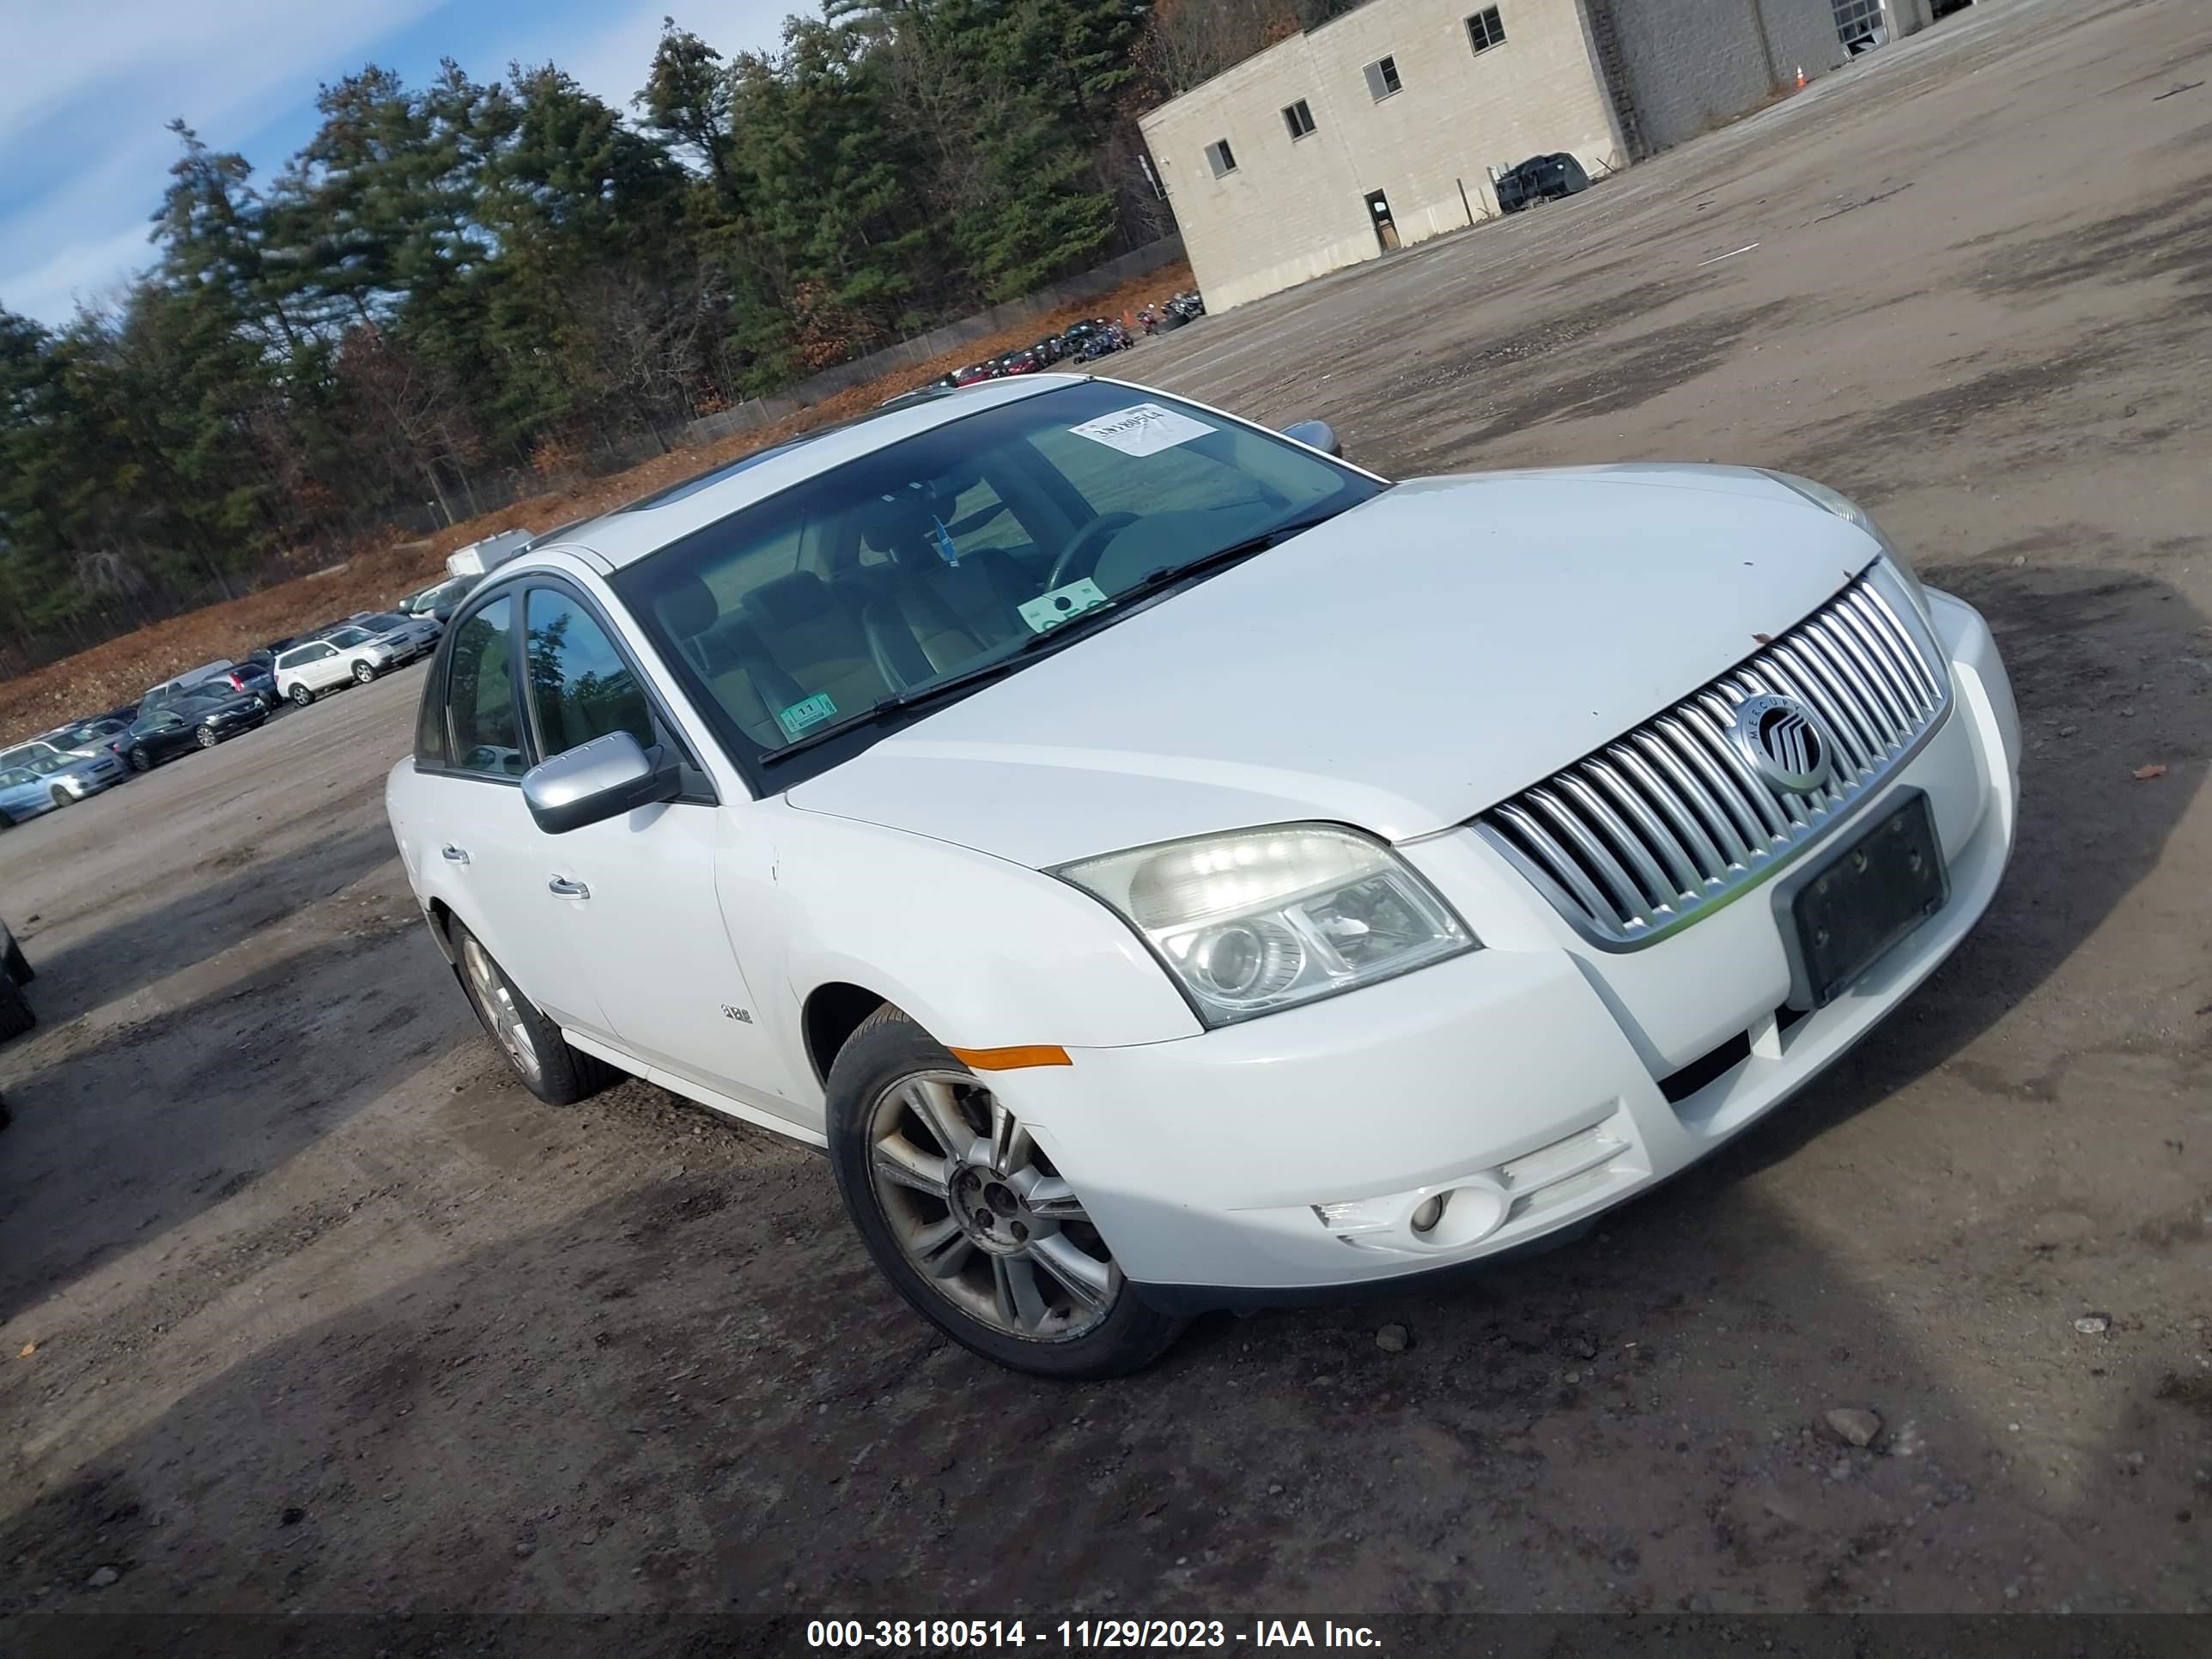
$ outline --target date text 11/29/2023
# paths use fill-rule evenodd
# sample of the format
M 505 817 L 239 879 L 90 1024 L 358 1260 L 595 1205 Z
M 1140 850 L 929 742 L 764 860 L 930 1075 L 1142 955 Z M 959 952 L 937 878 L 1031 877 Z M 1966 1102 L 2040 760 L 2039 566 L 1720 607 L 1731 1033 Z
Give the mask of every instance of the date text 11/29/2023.
M 1370 1626 L 1302 1620 L 1257 1620 L 1235 1625 L 1221 1620 L 1149 1619 L 1133 1618 L 1035 1622 L 1021 1620 L 817 1620 L 808 1621 L 805 1639 L 810 1649 L 911 1652 L 962 1651 L 982 1653 L 1034 1647 L 1070 1650 L 1290 1648 L 1379 1649 L 1382 1639 Z

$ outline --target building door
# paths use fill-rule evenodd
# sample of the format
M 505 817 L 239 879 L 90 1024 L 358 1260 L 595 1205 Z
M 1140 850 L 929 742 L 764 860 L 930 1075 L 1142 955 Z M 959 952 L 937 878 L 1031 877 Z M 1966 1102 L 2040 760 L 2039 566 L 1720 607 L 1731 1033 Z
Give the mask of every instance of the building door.
M 1380 191 L 1367 194 L 1365 200 L 1381 252 L 1386 252 L 1398 249 L 1401 244 L 1385 193 Z

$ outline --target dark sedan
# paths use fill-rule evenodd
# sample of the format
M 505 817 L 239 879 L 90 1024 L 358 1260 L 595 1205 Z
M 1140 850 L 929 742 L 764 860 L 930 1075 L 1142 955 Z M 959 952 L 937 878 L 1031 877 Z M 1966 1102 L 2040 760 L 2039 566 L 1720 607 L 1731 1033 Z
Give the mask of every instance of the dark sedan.
M 133 769 L 143 772 L 191 748 L 210 748 L 228 738 L 265 723 L 269 712 L 256 695 L 237 691 L 220 682 L 214 691 L 190 693 L 141 718 L 130 730 L 127 758 Z

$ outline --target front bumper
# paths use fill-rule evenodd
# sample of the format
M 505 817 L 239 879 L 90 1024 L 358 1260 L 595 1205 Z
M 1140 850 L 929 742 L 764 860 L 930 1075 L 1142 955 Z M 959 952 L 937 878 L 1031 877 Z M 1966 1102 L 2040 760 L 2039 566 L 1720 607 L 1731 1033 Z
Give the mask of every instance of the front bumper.
M 1825 1008 L 1791 1016 L 1788 955 L 1771 903 L 1747 897 L 1638 952 L 1609 953 L 1582 938 L 1472 830 L 1455 830 L 1401 849 L 1466 915 L 1486 949 L 1353 994 L 1186 1039 L 1134 1047 L 1072 1050 L 1073 1066 L 1004 1073 L 993 1081 L 1079 1191 L 1123 1270 L 1153 1301 L 1178 1309 L 1314 1297 L 1480 1261 L 1572 1229 L 1681 1170 L 1778 1105 L 1867 1034 L 1955 948 L 1992 901 L 2015 836 L 2020 743 L 2010 687 L 1985 623 L 1964 603 L 1932 595 L 1935 626 L 1954 680 L 1952 704 L 1922 749 L 1858 805 L 1850 822 L 1872 822 L 1902 788 L 1926 793 L 1950 875 L 1950 901 Z M 1414 1231 L 1413 1212 L 1437 1194 L 1449 1194 L 1441 1218 L 1426 1235 Z

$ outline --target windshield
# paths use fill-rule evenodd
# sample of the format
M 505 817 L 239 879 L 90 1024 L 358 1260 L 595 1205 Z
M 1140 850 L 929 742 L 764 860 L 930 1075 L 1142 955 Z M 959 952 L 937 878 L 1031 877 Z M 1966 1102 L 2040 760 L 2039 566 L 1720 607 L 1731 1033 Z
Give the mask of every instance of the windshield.
M 364 619 L 362 626 L 374 632 L 384 632 L 405 627 L 410 625 L 410 618 L 395 614 L 380 614 Z
M 84 757 L 70 756 L 52 756 L 31 763 L 28 770 L 39 776 L 49 776 L 74 766 L 84 764 Z
M 324 636 L 331 642 L 343 647 L 349 647 L 365 642 L 373 636 L 360 626 L 349 626 L 332 630 Z
M 1276 437 L 1154 393 L 1091 381 L 983 410 L 829 471 L 669 545 L 618 574 L 614 582 L 741 757 L 763 758 L 823 732 L 866 723 L 937 685 L 1022 661 L 1025 649 L 1088 611 L 1100 611 L 1082 630 L 1110 621 L 1114 603 L 1160 575 L 1274 533 L 1303 528 L 1372 497 L 1382 484 Z
M 123 728 L 116 722 L 96 721 L 74 726 L 59 734 L 55 740 L 64 747 L 75 747 L 103 740 Z

